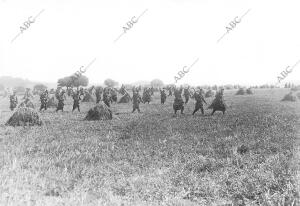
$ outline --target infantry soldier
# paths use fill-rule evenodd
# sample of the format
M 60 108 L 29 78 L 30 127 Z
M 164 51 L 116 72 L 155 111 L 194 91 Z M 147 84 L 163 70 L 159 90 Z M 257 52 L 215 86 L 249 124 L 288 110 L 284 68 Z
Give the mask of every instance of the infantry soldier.
M 95 91 L 95 86 L 92 85 L 89 89 L 88 87 L 88 92 L 90 95 L 94 95 Z
M 74 91 L 73 93 L 73 88 L 71 87 L 69 88 L 67 88 L 67 95 L 69 96 L 73 95 Z
M 164 104 L 166 100 L 166 96 L 167 97 L 164 89 L 161 90 L 160 88 L 161 100 L 161 104 Z
M 41 92 L 40 99 L 41 103 L 40 112 L 42 109 L 47 110 L 48 96 L 48 90 L 46 89 L 42 94 Z
M 83 88 L 81 87 L 79 91 L 80 92 L 80 96 L 85 96 L 85 92 Z
M 124 85 L 122 84 L 121 88 L 119 89 L 119 93 L 123 95 L 124 95 L 126 94 L 126 90 Z
M 62 110 L 63 113 L 64 104 L 65 96 L 65 90 L 61 90 L 63 91 L 58 95 L 58 103 L 57 107 L 56 112 L 60 110 Z
M 77 108 L 80 113 L 80 99 L 81 101 L 80 94 L 80 93 L 77 89 L 77 92 L 74 92 L 72 96 L 74 101 L 73 104 L 73 108 L 72 112 Z
M 138 90 L 133 90 L 133 99 L 132 97 L 133 101 L 133 109 L 132 113 L 137 109 L 140 114 L 140 112 L 139 103 L 142 102 L 142 99 L 138 92 Z
M 144 88 L 143 95 L 143 97 L 142 98 L 144 103 L 148 102 L 148 105 L 150 103 L 151 99 L 151 89 L 149 88 Z
M 112 104 L 114 101 L 116 104 L 117 100 L 117 92 L 115 88 L 112 88 L 111 91 L 111 100 Z
M 110 103 L 111 99 L 108 89 L 109 88 L 105 88 L 104 90 L 103 97 L 103 102 L 109 107 L 110 107 Z
M 96 87 L 95 91 L 96 99 L 96 103 L 99 103 L 101 100 L 102 91 L 102 87 L 98 86 L 100 87 Z
M 201 110 L 202 115 L 204 115 L 203 102 L 206 104 L 207 104 L 203 96 L 203 91 L 201 88 L 199 92 L 196 92 L 196 90 L 193 96 L 194 97 L 196 101 L 195 108 L 192 114 L 193 116 L 200 108 Z
M 176 89 L 175 87 L 174 93 L 175 97 L 173 105 L 174 112 L 176 115 L 177 111 L 177 110 L 181 110 L 181 114 L 183 114 L 184 108 L 184 102 L 181 95 L 182 93 L 183 88 L 181 87 L 180 89 Z
M 57 87 L 56 91 L 55 92 L 55 96 L 58 101 L 60 95 L 60 91 L 61 87 Z
M 172 89 L 169 85 L 168 89 L 169 93 L 168 96 L 172 96 Z
M 150 95 L 153 96 L 154 94 L 154 89 L 153 85 L 150 89 Z
M 31 98 L 33 98 L 33 96 L 30 91 L 30 88 L 26 88 L 26 89 L 23 99 L 27 100 L 27 101 Z
M 14 107 L 15 109 L 18 103 L 18 100 L 16 95 L 16 91 L 14 90 L 12 95 L 10 95 L 10 108 L 12 112 L 14 109 Z
M 224 114 L 226 110 L 226 105 L 224 101 L 223 96 L 224 89 L 222 88 L 215 96 L 215 98 L 212 103 L 208 108 L 209 109 L 213 109 L 212 113 L 210 114 L 213 115 L 215 111 L 222 111 L 223 113 Z
M 187 104 L 189 100 L 190 95 L 189 86 L 188 87 L 184 89 L 185 105 L 186 104 Z

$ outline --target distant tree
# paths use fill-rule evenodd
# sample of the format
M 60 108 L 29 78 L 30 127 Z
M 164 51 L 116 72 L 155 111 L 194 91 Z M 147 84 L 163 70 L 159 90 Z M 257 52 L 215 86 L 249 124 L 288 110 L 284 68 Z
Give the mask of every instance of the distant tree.
M 71 83 L 71 77 L 69 76 L 67 77 L 66 77 L 58 79 L 58 83 L 57 81 L 59 87 L 70 87 Z
M 58 83 L 58 86 L 62 87 L 66 87 L 68 88 L 73 87 L 77 87 L 84 86 L 84 87 L 88 85 L 88 81 L 89 82 L 87 77 L 83 75 L 82 75 L 79 77 L 69 76 L 59 79 L 57 83 Z
M 160 88 L 164 86 L 164 84 L 162 80 L 158 79 L 153 79 L 150 83 L 151 87 L 158 88 Z
M 109 87 L 113 87 L 118 86 L 119 83 L 118 82 L 111 79 L 106 79 L 104 82 L 105 85 Z
M 267 84 L 262 85 L 259 87 L 262 89 L 269 88 L 271 87 Z
M 1 83 L 0 86 L 0 91 L 3 91 L 5 88 Z
M 82 86 L 85 87 L 88 85 L 89 81 L 87 77 L 83 75 L 81 76 L 77 79 L 76 78 L 73 82 L 72 80 L 71 86 L 78 87 Z
M 47 86 L 46 86 L 42 84 L 37 84 L 33 87 L 33 91 L 35 92 L 39 92 L 37 93 L 43 92 L 46 88 L 47 90 Z
M 21 86 L 17 86 L 13 88 L 15 89 L 14 90 L 18 93 L 25 93 L 25 89 L 26 91 L 25 87 Z

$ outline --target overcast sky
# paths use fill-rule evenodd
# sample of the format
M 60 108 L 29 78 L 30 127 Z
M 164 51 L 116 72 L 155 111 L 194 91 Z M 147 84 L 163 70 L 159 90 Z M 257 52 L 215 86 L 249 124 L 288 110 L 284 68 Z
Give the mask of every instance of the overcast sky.
M 175 83 L 174 77 L 185 66 L 189 66 L 198 60 L 177 84 L 189 83 L 193 85 L 212 84 L 253 84 L 276 83 L 279 75 L 286 67 L 294 65 L 300 58 L 300 0 L 288 1 L 268 0 L 264 1 L 252 0 L 245 1 L 241 0 L 148 0 L 112 0 L 108 1 L 88 0 L 0 0 L 0 76 L 5 75 L 30 79 L 36 81 L 56 82 L 58 78 L 70 75 L 96 58 L 95 62 L 88 68 L 85 74 L 89 79 L 91 83 L 102 83 L 104 79 L 111 78 L 121 83 L 128 83 L 143 80 L 161 79 L 166 83 Z M 30 16 L 34 16 L 43 11 L 30 26 L 12 42 L 13 38 L 20 33 L 20 27 Z M 217 43 L 218 39 L 226 32 L 226 26 L 238 16 L 239 17 L 249 11 L 234 28 L 230 31 Z M 300 63 L 282 82 L 300 80 Z M 115 42 L 123 31 L 122 27 L 135 16 L 139 16 L 146 11 L 133 26 Z

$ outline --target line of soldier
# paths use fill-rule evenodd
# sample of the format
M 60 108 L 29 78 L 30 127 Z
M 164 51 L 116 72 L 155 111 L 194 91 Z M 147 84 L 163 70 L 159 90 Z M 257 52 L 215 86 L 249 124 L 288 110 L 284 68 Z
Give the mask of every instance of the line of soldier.
M 154 93 L 154 88 L 144 88 L 142 98 L 139 93 L 142 89 L 142 86 L 132 88 L 133 94 L 132 99 L 123 84 L 119 90 L 114 88 L 106 87 L 105 88 L 92 86 L 91 88 L 87 89 L 82 88 L 75 90 L 68 88 L 67 90 L 67 94 L 73 98 L 73 107 L 72 112 L 77 109 L 80 113 L 80 100 L 82 100 L 81 96 L 91 95 L 95 94 L 96 98 L 96 103 L 99 103 L 101 100 L 101 96 L 103 96 L 103 101 L 109 108 L 111 103 L 117 102 L 117 93 L 124 95 L 119 102 L 121 102 L 122 98 L 126 98 L 127 102 L 131 99 L 133 103 L 133 108 L 132 113 L 136 111 L 140 112 L 139 103 L 150 103 L 151 97 Z M 192 93 L 190 87 L 185 88 L 181 87 L 177 88 L 175 86 L 171 87 L 160 88 L 161 105 L 165 103 L 167 96 L 167 90 L 169 94 L 168 96 L 172 96 L 174 94 L 175 98 L 173 104 L 174 115 L 179 109 L 183 115 L 184 108 L 184 104 L 188 103 L 190 97 L 196 100 L 194 112 L 193 110 L 192 116 L 200 109 L 202 114 L 204 114 L 203 103 L 207 104 L 204 97 L 204 93 L 203 89 L 199 88 Z M 225 114 L 226 106 L 223 97 L 223 93 L 224 89 L 220 89 L 215 96 L 215 98 L 212 103 L 208 108 L 213 110 L 211 114 L 212 115 L 217 111 L 221 111 Z M 55 96 L 58 101 L 56 112 L 63 111 L 64 107 L 64 101 L 66 100 L 66 91 L 58 87 L 55 92 Z M 40 94 L 40 103 L 41 101 L 40 111 L 47 110 L 47 107 L 49 99 L 49 93 L 47 89 Z M 11 96 L 10 94 L 10 109 L 12 110 L 17 107 L 18 101 L 15 90 Z M 26 101 L 33 97 L 29 89 L 27 89 L 23 98 Z M 185 101 L 183 101 L 182 94 L 184 95 Z

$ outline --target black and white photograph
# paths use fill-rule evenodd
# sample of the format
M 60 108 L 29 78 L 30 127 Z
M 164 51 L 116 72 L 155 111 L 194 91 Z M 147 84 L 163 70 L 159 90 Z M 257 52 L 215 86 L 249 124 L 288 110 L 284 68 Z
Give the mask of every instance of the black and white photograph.
M 85 0 L 0 0 L 0 206 L 300 206 L 300 1 L 218 0 Z

